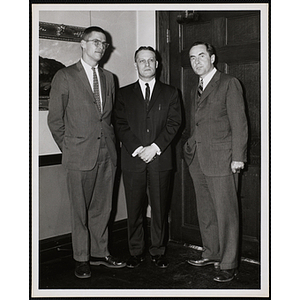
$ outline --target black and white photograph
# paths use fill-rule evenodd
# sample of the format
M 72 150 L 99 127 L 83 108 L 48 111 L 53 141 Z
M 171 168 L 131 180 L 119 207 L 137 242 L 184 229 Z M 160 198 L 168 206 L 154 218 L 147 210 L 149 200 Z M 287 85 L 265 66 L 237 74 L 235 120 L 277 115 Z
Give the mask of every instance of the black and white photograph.
M 81 3 L 53 4 L 31 3 L 32 121 L 31 142 L 31 160 L 32 168 L 30 269 L 31 297 L 45 298 L 82 297 L 214 297 L 267 298 L 270 293 L 270 278 L 269 117 L 270 97 L 269 74 L 270 8 L 268 2 L 208 2 L 196 3 Z

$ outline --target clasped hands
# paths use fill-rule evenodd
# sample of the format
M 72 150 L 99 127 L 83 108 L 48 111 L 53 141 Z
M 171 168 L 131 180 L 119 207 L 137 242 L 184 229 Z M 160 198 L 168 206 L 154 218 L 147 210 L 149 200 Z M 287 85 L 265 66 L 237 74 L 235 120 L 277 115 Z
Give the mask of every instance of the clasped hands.
M 139 151 L 138 155 L 145 163 L 149 163 L 155 159 L 157 153 L 157 149 L 154 145 L 151 145 L 144 147 Z
M 231 166 L 232 172 L 235 173 L 240 173 L 240 170 L 243 169 L 244 169 L 244 162 L 232 161 Z

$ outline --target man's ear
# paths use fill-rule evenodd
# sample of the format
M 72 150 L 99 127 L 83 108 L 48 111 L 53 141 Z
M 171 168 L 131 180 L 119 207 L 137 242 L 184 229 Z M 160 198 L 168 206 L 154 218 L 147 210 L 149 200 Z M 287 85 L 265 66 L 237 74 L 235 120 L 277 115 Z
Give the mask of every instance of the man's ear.
M 82 48 L 85 48 L 86 46 L 86 41 L 85 40 L 81 40 L 80 44 Z
M 137 71 L 137 63 L 134 63 L 134 66 Z
M 215 61 L 215 54 L 212 54 L 211 57 L 211 63 L 213 64 Z

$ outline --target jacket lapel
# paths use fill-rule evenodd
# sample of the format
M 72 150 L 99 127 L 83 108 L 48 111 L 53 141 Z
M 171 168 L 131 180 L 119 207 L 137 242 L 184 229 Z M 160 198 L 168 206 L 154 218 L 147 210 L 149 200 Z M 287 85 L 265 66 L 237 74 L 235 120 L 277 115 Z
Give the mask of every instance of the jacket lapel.
M 198 104 L 198 107 L 209 95 L 215 88 L 219 81 L 220 77 L 220 73 L 218 70 L 213 77 L 204 90 L 200 98 L 200 100 Z
M 160 82 L 156 80 L 153 91 L 151 96 L 149 105 L 148 110 L 149 111 L 150 111 L 157 99 L 160 93 L 161 89 L 161 84 Z
M 91 101 L 94 103 L 96 103 L 95 100 L 95 98 L 92 89 L 85 71 L 80 61 L 76 64 L 78 69 L 79 73 L 78 75 L 83 84 L 83 85 L 89 93 Z M 101 93 L 103 101 L 105 101 L 105 94 L 106 88 L 105 90 L 106 82 L 105 77 L 102 70 L 99 73 L 101 84 Z M 95 108 L 99 115 L 101 113 L 98 108 L 95 104 Z M 104 108 L 104 102 L 103 104 L 103 110 Z
M 139 81 L 137 81 L 133 86 L 133 91 L 136 96 L 138 99 L 138 103 L 141 103 L 143 106 L 145 101 L 144 99 L 141 88 L 140 87 Z
M 84 69 L 80 61 L 76 64 L 77 67 L 79 72 L 78 75 L 83 84 L 83 85 L 89 93 L 92 99 L 94 99 L 94 97 L 92 89 L 89 82 L 88 78 Z
M 100 80 L 101 88 L 102 104 L 103 112 L 105 107 L 106 101 L 106 78 L 104 74 L 102 69 L 98 67 L 98 71 Z

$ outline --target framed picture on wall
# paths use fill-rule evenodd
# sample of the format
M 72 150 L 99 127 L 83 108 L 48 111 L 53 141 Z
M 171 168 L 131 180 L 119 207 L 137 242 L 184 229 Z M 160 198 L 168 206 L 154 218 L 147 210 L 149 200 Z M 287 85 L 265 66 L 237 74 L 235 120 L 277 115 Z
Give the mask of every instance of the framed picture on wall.
M 63 67 L 68 66 L 76 62 L 80 59 L 81 55 L 80 41 L 85 28 L 61 24 L 48 23 L 44 22 L 39 22 L 39 110 L 48 110 L 49 95 L 51 86 L 51 82 L 56 72 Z

